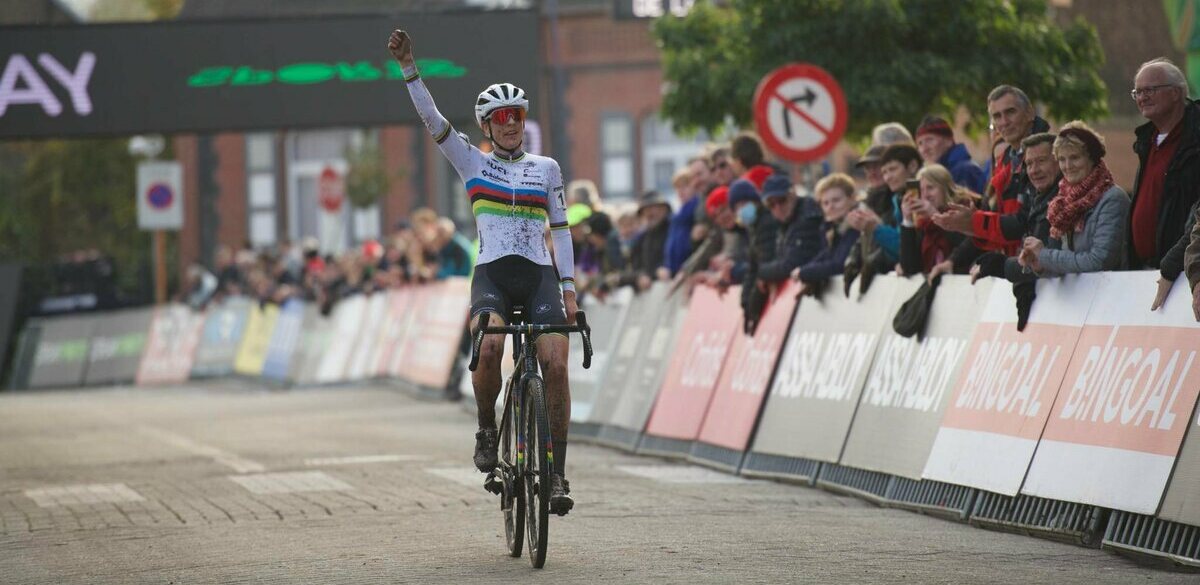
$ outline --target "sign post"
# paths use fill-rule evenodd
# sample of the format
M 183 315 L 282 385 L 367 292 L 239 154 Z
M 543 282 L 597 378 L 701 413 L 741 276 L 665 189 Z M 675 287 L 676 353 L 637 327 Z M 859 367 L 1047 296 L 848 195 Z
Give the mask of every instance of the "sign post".
M 139 229 L 154 231 L 155 289 L 155 304 L 165 303 L 167 299 L 167 284 L 165 264 L 166 246 L 165 230 L 180 230 L 183 224 L 182 167 L 178 162 L 169 161 L 153 161 L 140 163 L 137 169 L 137 189 L 138 223 Z
M 834 148 L 844 135 L 848 120 L 848 111 L 844 95 L 837 81 L 827 72 L 818 66 L 802 63 L 794 63 L 776 69 L 763 78 L 756 89 L 753 104 L 754 117 L 757 130 L 767 147 L 782 158 L 797 162 L 810 162 L 822 158 Z

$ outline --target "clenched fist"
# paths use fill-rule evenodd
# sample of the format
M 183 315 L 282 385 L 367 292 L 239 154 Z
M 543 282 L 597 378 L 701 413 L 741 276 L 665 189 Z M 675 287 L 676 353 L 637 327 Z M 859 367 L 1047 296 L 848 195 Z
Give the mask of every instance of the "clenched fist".
M 396 29 L 391 33 L 388 43 L 388 48 L 395 59 L 403 65 L 413 65 L 412 42 L 410 37 L 406 31 Z

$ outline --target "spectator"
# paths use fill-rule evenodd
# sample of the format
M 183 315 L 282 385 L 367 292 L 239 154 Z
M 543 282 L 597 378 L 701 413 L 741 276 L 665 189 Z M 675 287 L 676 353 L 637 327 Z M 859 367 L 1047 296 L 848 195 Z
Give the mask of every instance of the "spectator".
M 796 197 L 790 180 L 786 175 L 776 174 L 766 180 L 762 194 L 763 204 L 780 225 L 775 244 L 774 259 L 761 264 L 758 269 L 758 281 L 765 284 L 774 284 L 786 279 L 794 269 L 811 261 L 824 246 L 822 227 L 823 217 L 821 205 L 811 197 Z
M 855 205 L 855 184 L 852 178 L 842 173 L 835 173 L 820 180 L 814 189 L 819 199 L 824 218 L 823 226 L 825 238 L 825 247 L 808 262 L 792 271 L 792 277 L 800 281 L 801 285 L 798 295 L 814 294 L 821 285 L 833 276 L 841 274 L 851 248 L 859 237 L 859 232 L 851 226 L 848 220 L 850 211 Z
M 1047 215 L 1050 225 L 1050 238 L 1048 242 L 1032 237 L 1025 238 L 1018 260 L 1022 266 L 1030 268 L 1040 276 L 1055 276 L 1064 274 L 1123 269 L 1127 265 L 1125 228 L 1130 210 L 1130 201 L 1126 192 L 1116 185 L 1103 159 L 1106 152 L 1102 138 L 1083 122 L 1075 121 L 1064 126 L 1055 141 L 1053 151 L 1063 175 L 1058 194 L 1049 204 Z
M 713 227 L 684 264 L 676 278 L 680 281 L 684 278 L 696 275 L 696 282 L 707 282 L 715 287 L 720 280 L 720 273 L 712 264 L 724 265 L 724 260 L 738 256 L 739 238 L 734 231 L 736 220 L 733 212 L 728 205 L 728 186 L 721 185 L 715 188 L 706 199 L 704 209 Z
M 605 283 L 605 276 L 619 273 L 620 267 L 614 263 L 614 258 L 619 261 L 620 255 L 610 255 L 607 250 L 614 227 L 610 217 L 606 213 L 599 211 L 592 214 L 581 223 L 586 238 L 576 259 L 576 286 L 581 295 L 589 293 L 601 295 L 608 292 L 609 287 Z
M 848 224 L 860 234 L 870 229 L 873 242 L 883 251 L 882 265 L 873 267 L 875 272 L 882 273 L 889 271 L 899 260 L 899 203 L 908 181 L 913 178 L 921 166 L 921 159 L 918 150 L 910 144 L 901 143 L 886 147 L 880 158 L 882 176 L 889 193 L 887 198 L 893 211 L 885 216 L 870 208 L 853 210 L 845 217 Z
M 743 178 L 734 181 L 729 188 L 729 207 L 734 213 L 736 224 L 735 230 L 741 238 L 746 253 L 744 258 L 733 258 L 727 267 L 727 284 L 753 284 L 758 265 L 774 258 L 775 241 L 780 225 L 763 207 L 758 190 L 750 180 Z
M 693 170 L 689 166 L 678 170 L 674 176 L 673 183 L 680 201 L 680 208 L 671 216 L 668 236 L 665 246 L 665 265 L 672 277 L 677 273 L 692 251 L 692 239 L 696 210 L 699 206 L 700 198 L 695 190 Z
M 229 246 L 222 245 L 217 248 L 215 256 L 215 269 L 218 280 L 218 286 L 219 294 L 226 296 L 235 296 L 242 293 L 244 286 L 243 276 L 236 262 L 233 250 Z
M 777 169 L 765 163 L 764 149 L 759 138 L 753 133 L 745 132 L 735 137 L 731 143 L 730 154 L 733 171 L 738 176 L 751 182 L 757 191 L 761 191 L 766 178 L 776 173 Z
M 436 255 L 436 271 L 433 278 L 440 280 L 454 276 L 470 276 L 474 266 L 474 253 L 472 243 L 458 232 L 452 220 L 441 216 L 436 222 L 436 234 L 431 243 Z M 373 258 L 371 264 L 377 262 L 379 258 Z
M 872 144 L 885 147 L 895 144 L 906 144 L 915 145 L 912 135 L 903 125 L 897 122 L 888 122 L 874 127 L 872 131 Z
M 1034 237 L 1047 242 L 1050 236 L 1050 227 L 1046 214 L 1049 203 L 1057 196 L 1061 173 L 1052 149 L 1056 136 L 1050 133 L 1038 133 L 1026 138 L 1021 145 L 1025 154 L 1024 165 L 1032 188 L 1032 198 L 1022 202 L 1022 212 L 1028 216 L 1024 221 L 1026 230 L 1022 237 Z M 1015 283 L 1035 279 L 1032 275 L 1023 271 L 1016 257 L 1007 257 L 1002 252 L 992 251 L 978 257 L 971 269 L 973 279 L 986 276 L 1006 278 Z
M 1200 166 L 1193 161 L 1200 144 L 1200 107 L 1189 99 L 1187 81 L 1182 71 L 1167 59 L 1155 59 L 1142 65 L 1135 77 L 1133 95 L 1140 112 L 1148 121 L 1135 130 L 1134 150 L 1140 162 L 1134 185 L 1129 232 L 1130 266 L 1134 268 L 1150 267 L 1160 269 L 1159 288 L 1152 308 L 1160 307 L 1175 280 L 1183 270 L 1183 257 L 1191 228 L 1188 224 L 1200 193 Z
M 648 289 L 656 278 L 660 276 L 659 269 L 664 266 L 664 251 L 670 225 L 671 205 L 654 190 L 647 192 L 640 198 L 637 215 L 642 227 L 641 231 L 632 244 L 629 265 L 620 280 L 620 285 L 633 285 L 638 292 Z
M 875 145 L 870 147 L 856 163 L 856 167 L 864 171 L 867 186 L 865 202 L 867 207 L 881 218 L 892 217 L 896 214 L 891 191 L 883 179 L 881 158 L 886 146 L 880 145 Z
M 951 272 L 955 266 L 969 266 L 982 253 L 988 251 L 1001 251 L 1007 255 L 1015 255 L 1025 232 L 1028 213 L 1021 213 L 1022 201 L 1031 201 L 1036 197 L 1028 192 L 1032 189 L 1025 168 L 1021 142 L 1031 134 L 1049 131 L 1049 125 L 1034 112 L 1033 106 L 1027 95 L 1021 89 L 1008 85 L 1002 85 L 993 89 L 988 96 L 988 112 L 995 130 L 1002 136 L 1006 145 L 1003 156 L 994 169 L 985 194 L 985 211 L 953 205 L 949 210 L 935 216 L 933 221 L 943 229 L 961 233 L 974 237 L 963 242 L 954 252 L 952 259 L 936 267 L 931 277 L 943 272 Z
M 599 192 L 595 183 L 588 179 L 576 179 L 569 183 L 567 189 L 567 207 L 577 204 L 582 204 L 594 211 L 600 210 L 601 204 L 601 200 Z
M 938 164 L 948 169 L 955 183 L 975 193 L 983 193 L 985 189 L 983 169 L 973 161 L 965 145 L 955 142 L 953 130 L 947 121 L 939 117 L 927 116 L 916 130 L 916 145 L 926 165 Z
M 952 173 L 945 167 L 935 162 L 918 171 L 919 191 L 906 193 L 902 201 L 902 223 L 900 229 L 900 268 L 905 275 L 927 274 L 938 264 L 946 260 L 957 245 L 964 239 L 964 235 L 943 230 L 930 220 L 934 215 L 948 208 L 951 203 L 967 206 L 974 206 L 977 195 L 954 182 Z
M 711 155 L 711 165 L 713 170 L 712 179 L 717 186 L 723 185 L 727 186 L 738 177 L 730 157 L 730 148 L 726 146 L 715 148 Z M 709 192 L 711 195 L 711 188 Z
M 584 203 L 568 204 L 567 211 L 567 221 L 571 237 L 573 253 L 576 263 L 577 268 L 580 260 L 579 256 L 586 241 L 586 229 L 585 220 L 591 216 L 593 212 L 592 208 Z
M 218 278 L 199 264 L 193 263 L 188 267 L 184 293 L 182 296 L 185 303 L 195 310 L 203 310 L 216 294 L 218 290 Z
M 1189 236 L 1190 240 L 1185 252 L 1184 264 L 1186 274 L 1193 296 L 1193 310 L 1195 319 L 1200 323 L 1200 216 L 1200 205 L 1193 212 L 1193 228 Z

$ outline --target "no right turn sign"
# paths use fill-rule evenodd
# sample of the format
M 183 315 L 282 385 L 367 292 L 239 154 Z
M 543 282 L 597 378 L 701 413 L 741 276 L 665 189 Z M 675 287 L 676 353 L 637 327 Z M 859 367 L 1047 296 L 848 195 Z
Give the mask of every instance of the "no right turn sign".
M 762 79 L 756 90 L 753 105 L 756 127 L 765 144 L 779 156 L 798 162 L 807 162 L 821 158 L 833 149 L 843 136 L 847 125 L 848 114 L 844 94 L 835 79 L 825 70 L 810 64 L 792 64 L 776 69 Z

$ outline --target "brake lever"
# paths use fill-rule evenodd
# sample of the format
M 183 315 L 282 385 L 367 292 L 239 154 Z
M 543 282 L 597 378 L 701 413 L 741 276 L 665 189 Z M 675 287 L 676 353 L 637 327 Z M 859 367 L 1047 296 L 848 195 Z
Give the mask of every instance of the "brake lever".
M 472 344 L 472 352 L 469 364 L 469 370 L 472 372 L 476 371 L 478 365 L 483 338 L 485 333 L 485 329 L 489 322 L 489 313 L 485 311 L 478 316 L 477 327 Z
M 583 368 L 589 370 L 593 354 L 593 350 L 590 338 L 590 328 L 587 323 L 586 316 L 583 311 L 576 311 L 576 318 L 577 323 L 584 347 Z

